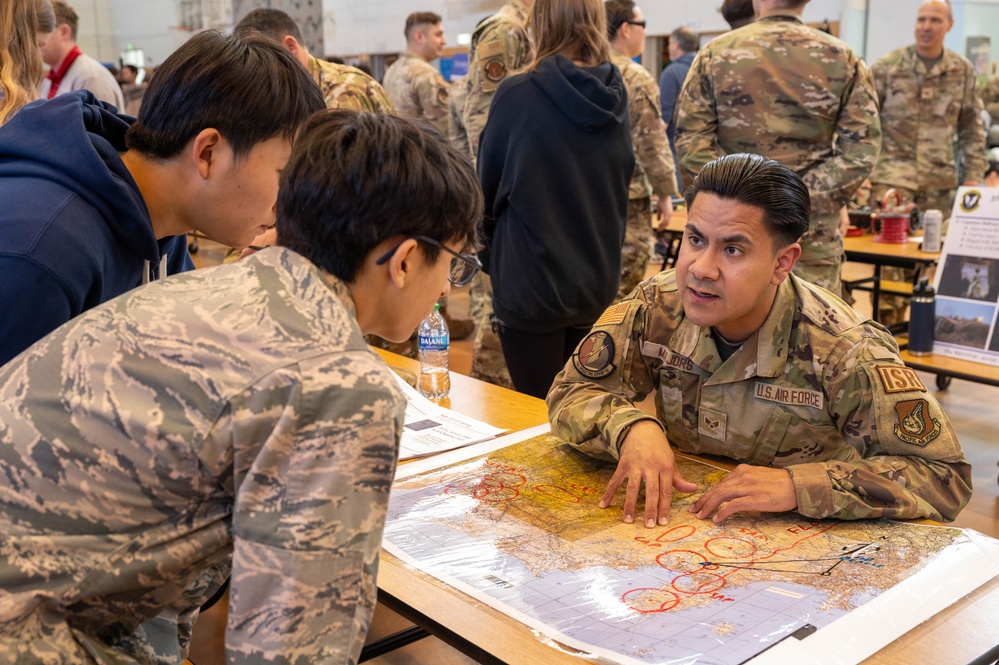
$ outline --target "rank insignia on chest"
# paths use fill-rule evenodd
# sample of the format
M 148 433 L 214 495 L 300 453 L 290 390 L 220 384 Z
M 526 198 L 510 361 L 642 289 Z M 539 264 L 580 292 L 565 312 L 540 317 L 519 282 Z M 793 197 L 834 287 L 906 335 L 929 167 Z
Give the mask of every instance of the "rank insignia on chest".
M 613 362 L 615 354 L 615 346 L 613 338 L 605 331 L 593 331 L 582 340 L 572 358 L 573 364 L 576 369 L 582 376 L 595 379 L 602 378 L 612 373 L 616 368 Z
M 901 440 L 912 445 L 923 446 L 939 436 L 941 430 L 941 426 L 938 420 L 931 417 L 929 413 L 929 402 L 923 398 L 898 402 L 895 406 L 898 422 L 894 427 L 894 433 Z

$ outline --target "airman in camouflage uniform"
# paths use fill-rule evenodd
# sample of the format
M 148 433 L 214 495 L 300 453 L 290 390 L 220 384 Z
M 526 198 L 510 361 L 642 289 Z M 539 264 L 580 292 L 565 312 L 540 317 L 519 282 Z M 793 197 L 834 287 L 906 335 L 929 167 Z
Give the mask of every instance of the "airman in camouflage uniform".
M 500 83 L 507 77 L 529 64 L 532 53 L 532 49 L 526 26 L 533 0 L 510 0 L 494 14 L 479 23 L 473 33 L 470 45 L 469 71 L 465 81 L 468 92 L 462 116 L 469 143 L 469 149 L 474 159 L 478 153 L 479 136 L 485 126 L 492 98 Z
M 482 20 L 473 32 L 469 53 L 469 72 L 465 79 L 465 103 L 461 113 L 461 125 L 468 142 L 468 150 L 474 161 L 478 154 L 479 137 L 486 123 L 491 101 L 500 83 L 506 78 L 529 64 L 533 52 L 526 26 L 533 0 L 510 0 L 493 15 Z M 470 308 L 476 328 L 471 376 L 499 385 L 512 388 L 499 337 L 493 326 L 492 288 L 487 275 L 478 273 L 470 291 Z
M 454 81 L 450 84 L 448 108 L 449 124 L 449 136 L 452 146 L 471 157 L 468 139 L 462 116 L 468 93 L 466 80 L 462 78 Z
M 692 178 L 708 162 L 721 155 L 744 152 L 760 154 L 775 159 L 795 170 L 804 180 L 811 194 L 812 216 L 809 232 L 802 238 L 802 256 L 794 273 L 837 294 L 841 293 L 840 268 L 844 257 L 842 239 L 838 230 L 839 212 L 875 165 L 882 137 L 873 82 L 866 64 L 840 40 L 802 24 L 800 17 L 805 1 L 796 8 L 775 9 L 776 0 L 761 0 L 758 21 L 717 37 L 698 52 L 684 86 L 676 111 L 676 148 L 686 179 Z
M 239 21 L 233 30 L 236 35 L 257 32 L 277 41 L 290 51 L 307 70 L 320 89 L 328 109 L 342 108 L 357 111 L 392 114 L 394 109 L 384 89 L 369 75 L 355 67 L 325 61 L 312 56 L 305 45 L 300 30 L 294 20 L 286 13 L 278 9 L 259 8 L 250 12 Z
M 625 240 L 622 249 L 622 273 L 617 299 L 625 297 L 643 280 L 650 260 L 653 231 L 650 219 L 652 196 L 659 198 L 659 213 L 656 220 L 657 229 L 666 229 L 672 211 L 671 196 L 677 191 L 675 168 L 659 101 L 660 91 L 656 80 L 646 68 L 630 59 L 641 53 L 645 40 L 644 17 L 640 9 L 630 0 L 611 0 L 605 3 L 611 44 L 611 62 L 621 71 L 627 93 L 635 166 L 630 184 L 628 214 Z
M 452 249 L 472 234 L 483 209 L 474 168 L 445 142 L 394 116 L 335 111 L 312 116 L 301 131 L 282 178 L 277 210 L 279 241 L 301 248 L 271 247 L 238 262 L 155 282 L 90 310 L 50 333 L 0 370 L 0 663 L 180 663 L 185 659 L 198 609 L 231 574 L 226 650 L 230 663 L 356 663 L 373 613 L 380 543 L 406 405 L 392 372 L 365 343 L 360 326 L 396 337 L 426 314 L 453 274 L 451 254 L 429 255 L 412 235 L 422 235 Z M 429 174 L 404 201 L 393 195 L 407 177 L 396 160 Z M 317 239 L 331 235 L 351 250 L 333 259 Z M 391 183 L 398 185 L 369 196 L 362 186 L 368 178 Z M 383 262 L 373 267 L 368 254 L 382 255 L 391 246 Z M 370 237 L 371 219 L 378 221 L 376 237 Z
M 383 83 L 390 99 L 401 117 L 425 119 L 435 125 L 445 136 L 449 135 L 448 99 L 449 93 L 448 84 L 430 62 L 441 57 L 446 42 L 440 16 L 432 12 L 414 12 L 408 16 L 404 32 L 407 40 L 407 49 L 385 72 Z
M 735 168 L 719 159 L 705 167 L 694 186 L 704 188 L 688 198 L 689 220 L 676 270 L 665 271 L 641 284 L 632 296 L 606 310 L 557 378 L 547 399 L 553 432 L 591 456 L 620 462 L 616 479 L 627 464 L 661 454 L 673 462 L 666 440 L 682 452 L 719 455 L 746 462 L 693 506 L 702 511 L 709 493 L 727 492 L 716 519 L 726 510 L 795 510 L 806 517 L 852 519 L 873 517 L 953 519 L 971 496 L 971 472 L 945 413 L 914 372 L 903 365 L 891 334 L 828 292 L 789 274 L 799 248 L 796 243 L 783 244 L 786 238 L 807 228 L 807 193 L 800 181 L 794 199 L 761 180 L 758 165 L 743 159 L 750 155 L 729 155 Z M 640 477 L 626 470 L 632 511 L 640 479 L 646 483 L 646 525 L 656 524 L 655 507 L 649 515 L 650 497 L 662 497 L 667 506 L 673 485 L 685 493 L 697 490 L 665 468 L 648 462 Z M 784 494 L 768 494 L 770 487 L 739 484 L 753 476 L 787 483 Z M 797 208 L 792 228 L 785 227 L 782 197 Z M 637 406 L 650 392 L 655 394 L 655 418 Z M 766 207 L 741 201 L 760 192 L 772 192 Z M 734 294 L 759 301 L 750 307 L 731 300 Z M 750 187 L 739 185 L 740 173 L 750 169 Z M 747 261 L 764 268 L 761 273 L 743 271 Z M 600 505 L 608 505 L 618 485 L 612 485 Z M 658 435 L 635 434 L 640 426 Z M 741 326 L 738 343 L 729 335 Z
M 877 165 L 871 175 L 873 197 L 880 202 L 888 188 L 895 188 L 903 203 L 914 202 L 921 210 L 940 209 L 945 219 L 949 217 L 959 179 L 954 137 L 957 136 L 957 148 L 964 159 L 965 185 L 978 185 L 986 169 L 984 130 L 981 117 L 982 105 L 972 64 L 961 55 L 943 47 L 943 40 L 953 23 L 950 6 L 938 0 L 931 0 L 920 7 L 915 28 L 917 43 L 895 50 L 879 59 L 872 68 L 883 124 L 883 146 Z M 906 301 L 897 295 L 881 299 L 880 321 L 889 324 L 903 322 Z M 882 269 L 882 279 L 911 280 L 913 273 L 899 268 Z

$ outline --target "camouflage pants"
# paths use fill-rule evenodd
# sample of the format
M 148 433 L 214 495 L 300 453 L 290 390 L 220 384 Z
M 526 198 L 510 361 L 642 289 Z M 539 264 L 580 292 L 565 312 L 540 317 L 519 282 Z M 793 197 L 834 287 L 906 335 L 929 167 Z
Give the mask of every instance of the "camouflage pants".
M 822 247 L 820 252 L 814 245 L 810 246 L 802 239 L 802 254 L 792 271 L 796 276 L 819 286 L 838 296 L 842 295 L 841 269 L 844 257 L 842 238 L 836 231 L 836 245 L 838 245 L 838 251 L 828 251 L 828 247 Z
M 653 234 L 651 223 L 651 209 L 650 198 L 629 200 L 626 233 L 622 251 L 622 268 L 620 284 L 616 300 L 620 300 L 629 294 L 644 278 L 650 259 Z
M 940 210 L 945 220 L 949 217 L 955 193 L 953 189 L 937 190 L 916 190 L 894 186 L 903 205 L 912 202 L 923 212 L 930 209 Z M 879 301 L 879 312 L 874 317 L 886 326 L 902 323 L 907 320 L 908 299 L 902 296 L 882 295 Z M 881 269 L 881 279 L 886 280 L 911 283 L 916 275 L 914 269 L 886 266 Z M 881 203 L 887 190 L 893 186 L 883 183 L 874 183 L 872 187 L 872 200 Z
M 473 278 L 470 293 L 470 315 L 476 324 L 476 331 L 473 345 L 472 356 L 471 376 L 507 388 L 513 388 L 513 383 L 508 372 L 499 337 L 493 325 L 492 287 L 490 277 L 481 271 Z

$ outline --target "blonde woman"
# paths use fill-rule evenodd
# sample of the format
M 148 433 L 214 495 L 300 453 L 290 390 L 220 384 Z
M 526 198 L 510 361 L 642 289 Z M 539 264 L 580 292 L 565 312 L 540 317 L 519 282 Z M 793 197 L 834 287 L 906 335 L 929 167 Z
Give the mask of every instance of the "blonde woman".
M 619 282 L 631 175 L 634 166 L 626 92 L 620 72 L 610 61 L 605 12 L 602 0 L 536 0 L 531 13 L 538 56 L 526 72 L 506 79 L 498 87 L 480 143 L 477 165 L 486 200 L 485 247 L 480 256 L 492 279 L 495 312 L 504 355 L 516 389 L 542 398 L 578 343 L 615 296 Z
M 4 124 L 21 106 L 38 98 L 38 87 L 43 75 L 43 66 L 39 51 L 40 42 L 54 29 L 54 16 L 49 0 L 4 0 L 0 5 L 0 125 Z

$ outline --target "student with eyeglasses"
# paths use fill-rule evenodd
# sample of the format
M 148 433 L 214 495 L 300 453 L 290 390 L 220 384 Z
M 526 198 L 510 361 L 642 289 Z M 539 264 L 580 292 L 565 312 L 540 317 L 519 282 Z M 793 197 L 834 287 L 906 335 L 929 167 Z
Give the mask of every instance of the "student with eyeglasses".
M 336 110 L 313 115 L 300 132 L 281 178 L 276 210 L 277 244 L 234 263 L 165 278 L 98 306 L 50 334 L 0 370 L 0 435 L 6 452 L 0 462 L 0 600 L 5 622 L 0 637 L 0 663 L 57 653 L 59 662 L 184 662 L 197 609 L 231 576 L 226 652 L 229 661 L 264 662 L 357 662 L 374 607 L 380 544 L 406 404 L 392 372 L 363 339 L 367 332 L 395 341 L 405 339 L 453 284 L 466 284 L 479 267 L 472 255 L 483 201 L 472 163 L 440 136 L 394 116 Z

